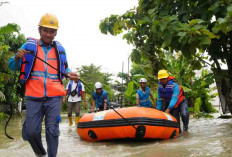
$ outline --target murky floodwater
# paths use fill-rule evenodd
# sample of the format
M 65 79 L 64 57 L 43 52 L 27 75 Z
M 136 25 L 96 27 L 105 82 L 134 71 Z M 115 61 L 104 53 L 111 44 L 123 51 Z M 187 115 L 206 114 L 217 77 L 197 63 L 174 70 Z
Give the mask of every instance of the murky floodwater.
M 213 119 L 191 119 L 189 127 L 190 134 L 173 140 L 141 142 L 90 142 L 80 139 L 76 131 L 75 126 L 69 127 L 68 124 L 68 120 L 65 115 L 62 115 L 62 121 L 60 125 L 60 129 L 61 133 L 59 143 L 58 157 L 88 156 L 130 156 L 135 157 L 139 156 L 158 157 L 183 157 L 187 156 L 191 157 L 206 156 L 232 157 L 232 119 L 221 119 L 217 118 L 220 114 L 214 114 L 215 118 Z M 5 137 L 3 127 L 4 124 L 1 121 L 0 128 L 0 157 L 28 157 L 35 156 L 28 142 L 23 141 L 21 137 L 21 131 L 22 125 L 24 118 L 15 117 L 10 121 L 10 125 L 8 127 L 8 134 L 15 138 L 14 140 L 10 140 Z M 43 129 L 43 143 L 46 148 L 46 143 L 44 131 L 44 126 Z

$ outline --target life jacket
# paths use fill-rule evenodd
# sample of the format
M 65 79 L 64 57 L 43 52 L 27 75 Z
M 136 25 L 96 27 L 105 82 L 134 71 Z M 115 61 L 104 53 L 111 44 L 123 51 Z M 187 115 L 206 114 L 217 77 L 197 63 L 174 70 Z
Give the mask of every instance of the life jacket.
M 37 56 L 38 46 L 38 40 L 33 38 L 28 38 L 25 46 L 25 50 L 29 51 L 34 55 L 26 54 L 23 58 L 23 59 L 21 63 L 20 82 L 25 84 L 30 75 L 34 65 L 35 58 L 33 55 Z M 65 51 L 62 45 L 57 41 L 53 41 L 53 44 L 55 49 L 56 55 L 58 59 L 57 60 L 57 69 L 62 72 L 61 74 L 59 71 L 58 79 L 62 80 L 64 77 L 64 76 L 62 73 L 65 73 L 65 70 L 68 66 L 67 62 L 66 57 Z
M 103 89 L 101 93 L 99 94 L 98 94 L 95 92 L 93 92 L 93 96 L 95 99 L 96 106 L 97 108 L 101 107 L 99 106 L 104 107 L 104 96 L 109 94 Z M 109 99 L 107 96 L 107 106 L 109 106 Z
M 34 97 L 48 97 L 61 96 L 65 95 L 65 91 L 62 83 L 62 79 L 65 77 L 61 73 L 65 73 L 65 69 L 68 67 L 66 57 L 64 50 L 64 49 L 59 42 L 55 41 L 53 41 L 53 45 L 47 54 L 45 54 L 43 49 L 41 45 L 38 44 L 38 39 L 29 38 L 28 39 L 25 45 L 25 50 L 29 51 L 34 55 L 26 54 L 23 58 L 21 62 L 20 82 L 26 85 L 26 91 L 25 96 Z M 60 72 L 50 67 L 50 66 L 36 58 L 33 55 L 38 57 L 45 61 L 60 71 Z
M 148 87 L 147 86 L 144 93 L 141 89 L 136 90 L 138 91 L 137 92 L 139 96 L 139 105 L 142 107 L 152 107 L 151 101 L 149 99 L 149 94 L 150 88 Z
M 77 89 L 76 87 L 78 97 L 80 97 L 82 93 L 82 85 L 80 80 L 78 80 L 77 87 Z M 68 86 L 68 97 L 72 91 L 72 85 L 74 81 L 72 80 L 71 80 Z
M 160 81 L 159 84 L 158 91 L 160 95 L 160 96 L 164 102 L 169 104 L 172 98 L 173 94 L 174 83 L 175 83 L 179 86 L 179 91 L 178 100 L 174 107 L 174 108 L 178 107 L 179 104 L 183 101 L 185 97 L 184 98 L 184 94 L 183 90 L 179 84 L 177 84 L 174 79 L 175 77 L 170 76 L 168 79 L 168 84 L 167 82 L 165 89 L 161 83 Z

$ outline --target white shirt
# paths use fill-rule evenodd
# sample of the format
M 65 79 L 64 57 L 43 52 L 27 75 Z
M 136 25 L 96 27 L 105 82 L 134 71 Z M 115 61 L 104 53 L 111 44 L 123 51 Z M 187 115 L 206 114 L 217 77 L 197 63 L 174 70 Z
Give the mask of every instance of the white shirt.
M 74 96 L 74 97 L 70 95 L 68 98 L 68 102 L 77 102 L 81 101 L 81 96 L 78 97 L 78 94 Z M 76 87 L 78 83 L 75 83 L 74 80 L 71 88 L 71 91 L 73 91 Z M 84 86 L 81 82 L 82 88 L 82 92 L 84 92 L 85 91 Z M 66 87 L 66 90 L 68 90 L 68 85 L 69 87 L 70 82 L 69 82 Z M 78 90 L 78 87 L 77 88 Z

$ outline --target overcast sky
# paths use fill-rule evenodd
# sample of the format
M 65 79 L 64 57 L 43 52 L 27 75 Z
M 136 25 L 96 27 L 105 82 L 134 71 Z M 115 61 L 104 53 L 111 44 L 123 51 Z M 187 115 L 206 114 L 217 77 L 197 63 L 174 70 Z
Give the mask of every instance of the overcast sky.
M 60 41 L 65 48 L 67 53 L 69 65 L 72 69 L 79 67 L 82 65 L 89 65 L 92 63 L 98 66 L 102 65 L 102 71 L 112 73 L 116 75 L 117 73 L 122 71 L 122 63 L 124 60 L 124 72 L 127 72 L 128 58 L 133 46 L 127 44 L 126 40 L 122 40 L 122 35 L 116 36 L 101 34 L 99 27 L 100 21 L 106 17 L 110 16 L 112 14 L 122 14 L 134 7 L 138 4 L 138 0 L 8 0 L 9 4 L 5 4 L 0 7 L 0 26 L 6 25 L 8 23 L 17 23 L 21 28 L 21 32 L 27 37 L 32 37 L 39 38 L 38 29 L 38 24 L 41 16 L 47 13 L 51 13 L 57 16 L 60 28 L 56 37 L 56 40 Z M 0 0 L 1 3 L 4 0 Z

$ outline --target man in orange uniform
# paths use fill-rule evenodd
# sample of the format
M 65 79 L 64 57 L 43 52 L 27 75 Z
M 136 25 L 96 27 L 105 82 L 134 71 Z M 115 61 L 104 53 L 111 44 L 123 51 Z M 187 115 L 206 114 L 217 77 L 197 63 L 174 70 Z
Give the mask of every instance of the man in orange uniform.
M 15 70 L 20 69 L 20 82 L 25 85 L 26 90 L 25 94 L 26 100 L 26 107 L 27 111 L 22 133 L 23 139 L 29 142 L 33 150 L 37 156 L 42 156 L 46 154 L 46 152 L 43 146 L 41 138 L 42 125 L 43 117 L 45 116 L 46 137 L 47 147 L 47 152 L 49 157 L 53 157 L 56 156 L 58 147 L 59 133 L 60 112 L 62 101 L 62 97 L 65 96 L 65 90 L 62 83 L 62 79 L 64 78 L 64 72 L 72 80 L 78 78 L 77 74 L 70 71 L 67 63 L 65 51 L 62 45 L 57 41 L 53 40 L 57 34 L 58 24 L 57 18 L 53 15 L 49 14 L 45 14 L 41 19 L 39 23 L 39 28 L 40 40 L 29 38 L 27 42 L 23 44 L 16 54 L 9 60 L 8 65 L 11 70 Z M 48 63 L 48 64 L 47 64 L 35 57 L 38 57 Z M 49 64 L 53 66 L 54 68 L 50 68 Z M 53 69 L 56 68 L 57 70 Z

